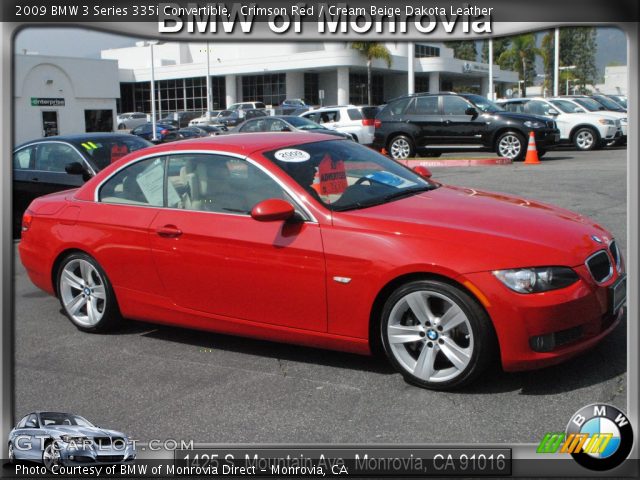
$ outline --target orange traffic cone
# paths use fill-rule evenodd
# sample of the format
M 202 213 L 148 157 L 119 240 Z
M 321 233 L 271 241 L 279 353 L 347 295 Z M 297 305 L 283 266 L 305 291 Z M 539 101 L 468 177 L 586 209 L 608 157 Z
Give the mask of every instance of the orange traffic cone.
M 539 164 L 541 163 L 538 156 L 536 147 L 535 140 L 534 132 L 532 130 L 530 133 L 526 156 L 524 164 Z

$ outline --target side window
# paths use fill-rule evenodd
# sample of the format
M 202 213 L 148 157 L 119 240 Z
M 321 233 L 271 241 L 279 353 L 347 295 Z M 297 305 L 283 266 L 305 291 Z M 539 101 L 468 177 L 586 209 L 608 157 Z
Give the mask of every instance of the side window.
M 162 158 L 153 158 L 129 165 L 110 178 L 101 188 L 99 194 L 99 202 L 112 203 L 155 206 L 163 206 L 164 162 Z M 172 192 L 167 192 L 168 199 L 172 199 Z
M 38 423 L 37 416 L 34 414 L 30 414 L 32 415 L 29 415 L 25 424 L 26 429 L 27 428 L 36 428 L 38 427 Z
M 279 132 L 288 130 L 288 126 L 282 121 L 278 119 L 272 119 L 269 127 L 269 131 Z
M 36 170 L 53 172 L 59 172 L 64 173 L 66 165 L 72 162 L 83 162 L 83 160 L 79 155 L 75 149 L 68 145 L 60 143 L 41 143 L 36 150 L 35 167 Z
M 274 198 L 287 199 L 286 194 L 276 182 L 261 170 L 246 161 L 226 156 L 209 154 L 198 155 L 176 155 L 168 157 L 168 191 L 176 190 L 177 197 L 168 194 L 168 207 L 173 208 L 181 208 L 186 210 L 215 212 L 222 213 L 249 214 L 254 205 L 265 199 Z
M 360 111 L 356 109 L 348 109 L 347 111 L 348 117 L 349 115 L 350 120 L 362 120 L 362 115 Z
M 447 95 L 442 97 L 443 99 L 443 115 L 465 115 L 465 110 L 471 106 L 471 105 L 461 98 L 456 96 L 451 96 Z
M 414 106 L 414 113 L 418 115 L 438 115 L 438 96 L 428 96 L 426 97 L 417 97 Z
M 24 428 L 26 423 L 29 416 L 27 415 L 20 420 L 16 426 L 16 428 Z
M 533 100 L 526 103 L 526 112 L 531 114 L 538 115 L 543 115 L 541 116 L 547 115 L 547 105 L 543 102 Z
M 324 124 L 325 123 L 334 123 L 339 121 L 340 119 L 340 115 L 339 111 L 325 111 L 320 114 L 320 123 Z
M 321 114 L 317 112 L 316 112 L 305 115 L 303 117 L 308 119 L 317 123 L 320 123 L 321 119 Z
M 29 147 L 20 150 L 14 154 L 13 159 L 13 169 L 28 169 L 33 168 L 32 162 L 34 154 L 36 147 Z
M 395 102 L 389 106 L 389 112 L 393 115 L 401 115 L 405 110 L 409 103 L 411 102 L 412 98 L 405 98 Z

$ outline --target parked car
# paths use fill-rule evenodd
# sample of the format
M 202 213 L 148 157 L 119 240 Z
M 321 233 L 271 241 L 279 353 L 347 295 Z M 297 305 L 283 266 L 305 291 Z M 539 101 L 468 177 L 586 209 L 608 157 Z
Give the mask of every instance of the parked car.
M 258 101 L 249 101 L 247 102 L 242 102 L 231 104 L 226 110 L 234 111 L 239 110 L 264 109 L 266 109 L 266 105 L 262 102 Z
M 281 104 L 276 110 L 278 115 L 299 115 L 313 108 L 313 106 L 308 104 L 302 99 L 285 99 Z
M 605 106 L 593 99 L 585 96 L 561 96 L 563 97 L 552 98 L 551 101 L 558 100 L 566 100 L 578 107 L 575 111 L 586 112 L 594 112 L 604 114 L 617 119 L 620 121 L 622 135 L 620 139 L 620 143 L 626 143 L 627 138 L 628 122 L 627 113 L 616 111 L 607 110 Z
M 200 137 L 210 136 L 214 136 L 222 134 L 229 129 L 223 126 L 203 125 L 198 126 L 194 126 L 186 127 L 179 131 L 184 135 L 185 131 L 194 133 Z M 185 138 L 187 137 L 185 134 Z
M 603 146 L 621 137 L 622 133 L 619 120 L 604 113 L 576 112 L 573 103 L 562 100 L 550 101 L 544 98 L 515 98 L 517 99 L 501 100 L 496 103 L 508 112 L 541 115 L 555 120 L 560 132 L 560 143 L 572 143 L 576 149 L 585 151 Z
M 205 131 L 197 127 L 185 127 L 178 130 L 178 133 L 181 135 L 182 139 L 200 138 L 209 136 L 208 132 Z
M 216 119 L 220 114 L 223 110 L 215 110 L 213 111 L 206 112 L 201 116 L 193 119 L 189 121 L 189 126 L 211 125 L 216 123 Z
M 238 132 L 243 133 L 268 132 L 291 132 L 295 131 L 327 134 L 351 140 L 354 140 L 349 134 L 329 129 L 306 118 L 298 116 L 266 116 L 245 121 L 238 129 Z
M 117 116 L 117 126 L 118 130 L 127 129 L 132 129 L 138 126 L 147 122 L 149 117 L 145 113 L 133 112 L 129 113 L 122 113 Z
M 150 142 L 133 135 L 121 133 L 87 133 L 75 135 L 46 137 L 21 144 L 13 150 L 13 212 L 14 220 L 13 234 L 15 239 L 20 236 L 21 218 L 27 207 L 36 197 L 80 186 L 99 171 L 131 152 L 151 146 Z
M 156 123 L 156 143 L 162 143 L 174 141 L 182 139 L 182 137 L 175 126 L 168 124 Z M 130 133 L 150 141 L 153 141 L 153 127 L 152 123 L 147 123 L 134 128 Z
M 196 118 L 201 117 L 202 113 L 201 112 L 185 111 L 180 112 L 174 112 L 167 114 L 164 118 L 160 119 L 158 123 L 168 124 L 178 128 L 188 127 L 190 121 Z
M 432 155 L 439 155 L 445 151 L 495 151 L 498 155 L 517 161 L 523 160 L 526 154 L 529 132 L 534 132 L 539 157 L 544 155 L 547 150 L 557 145 L 560 139 L 560 133 L 554 121 L 541 116 L 506 112 L 494 103 L 479 95 L 445 93 L 421 93 L 400 97 L 390 101 L 376 118 L 374 147 L 380 150 L 384 148 L 393 159 L 404 159 L 412 157 L 417 153 Z
M 229 110 L 223 111 L 217 119 L 217 123 L 225 127 L 234 127 L 249 119 L 259 117 L 267 116 L 265 109 L 237 109 L 235 110 Z
M 627 108 L 620 105 L 619 103 L 604 95 L 594 94 L 587 98 L 592 98 L 605 107 L 606 110 L 611 111 L 625 113 L 627 112 Z
M 351 135 L 354 140 L 363 145 L 370 145 L 373 143 L 374 127 L 374 121 L 378 111 L 377 107 L 348 105 L 349 106 L 328 106 L 306 112 L 300 115 L 304 118 L 307 118 L 329 129 L 334 130 Z
M 611 94 L 609 95 L 605 95 L 609 98 L 613 100 L 627 110 L 628 106 L 628 101 L 626 96 L 622 95 Z
M 8 438 L 8 455 L 11 463 L 22 460 L 40 463 L 50 472 L 58 473 L 55 467 L 94 464 L 113 464 L 134 462 L 136 456 L 135 443 L 125 434 L 118 431 L 97 427 L 81 416 L 69 413 L 37 411 L 24 416 L 10 432 Z
M 624 262 L 612 233 L 585 216 L 525 198 L 444 185 L 429 179 L 429 172 L 423 166 L 414 171 L 358 143 L 312 133 L 257 133 L 229 135 L 154 146 L 106 169 L 76 191 L 35 199 L 24 216 L 19 256 L 30 279 L 38 287 L 60 299 L 61 310 L 80 331 L 99 332 L 114 328 L 126 318 L 365 354 L 381 350 L 409 382 L 432 389 L 455 389 L 479 377 L 498 358 L 507 372 L 557 364 L 592 347 L 614 330 L 623 316 L 626 291 Z M 69 211 L 78 212 L 72 225 L 69 221 Z

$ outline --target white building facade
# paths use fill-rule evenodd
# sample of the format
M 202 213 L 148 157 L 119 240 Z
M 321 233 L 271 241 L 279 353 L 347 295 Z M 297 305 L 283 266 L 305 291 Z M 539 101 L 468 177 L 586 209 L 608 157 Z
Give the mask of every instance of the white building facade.
M 16 145 L 43 136 L 71 134 L 98 131 L 113 131 L 117 102 L 120 95 L 119 76 L 117 62 L 104 60 L 33 55 L 15 55 L 14 84 L 14 104 L 15 136 L 14 141 Z
M 158 118 L 168 112 L 187 110 L 202 111 L 207 109 L 207 74 L 211 77 L 212 105 L 213 109 L 222 109 L 233 103 L 244 101 L 260 101 L 275 107 L 287 98 L 304 98 L 309 104 L 367 104 L 367 80 L 366 59 L 347 42 L 319 42 L 275 43 L 271 42 L 213 43 L 179 43 L 175 42 L 106 50 L 102 51 L 102 59 L 117 60 L 121 95 L 119 106 L 120 111 L 150 112 L 151 51 L 154 59 L 153 73 L 156 81 L 156 107 Z M 392 61 L 390 68 L 384 61 L 374 60 L 372 85 L 373 103 L 380 104 L 392 98 L 407 94 L 409 89 L 408 72 L 413 67 L 416 91 L 473 91 L 485 95 L 489 95 L 489 64 L 453 59 L 453 50 L 440 44 L 415 44 L 412 49 L 406 42 L 386 42 L 386 46 L 391 53 Z M 502 70 L 494 64 L 493 77 L 497 96 L 509 85 L 517 84 L 518 77 L 516 72 Z

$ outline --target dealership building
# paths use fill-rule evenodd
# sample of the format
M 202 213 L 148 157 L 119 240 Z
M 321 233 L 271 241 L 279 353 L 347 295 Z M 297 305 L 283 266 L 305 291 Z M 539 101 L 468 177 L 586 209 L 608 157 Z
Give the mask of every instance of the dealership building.
M 102 59 L 117 60 L 120 85 L 119 111 L 151 112 L 150 83 L 153 74 L 155 78 L 157 109 L 160 116 L 165 112 L 185 110 L 207 110 L 207 73 L 211 78 L 213 108 L 219 109 L 240 101 L 261 101 L 268 105 L 277 106 L 286 98 L 303 98 L 312 104 L 367 104 L 367 78 L 366 59 L 347 42 L 295 42 L 281 43 L 259 42 L 225 43 L 221 42 L 201 43 L 179 43 L 175 42 L 114 49 L 102 51 Z M 461 89 L 489 95 L 489 64 L 453 59 L 453 50 L 441 44 L 386 42 L 392 60 L 390 68 L 384 61 L 373 61 L 372 95 L 374 104 L 381 104 L 387 100 L 407 93 L 410 67 L 414 69 L 415 91 L 456 91 Z M 516 72 L 502 70 L 497 66 L 493 67 L 494 84 L 499 95 L 507 85 L 517 85 L 518 77 Z
M 235 102 L 256 100 L 275 107 L 287 98 L 302 98 L 314 105 L 367 104 L 367 76 L 366 59 L 347 42 L 266 42 L 156 43 L 144 42 L 141 46 L 103 50 L 100 59 L 59 57 L 34 54 L 16 54 L 14 67 L 15 144 L 49 135 L 115 130 L 117 112 L 151 112 L 151 78 L 155 78 L 157 117 L 176 111 L 203 111 L 207 109 L 207 72 L 210 76 L 213 108 L 221 109 Z M 489 94 L 489 64 L 454 59 L 453 50 L 441 44 L 386 42 L 392 61 L 390 66 L 379 60 L 373 62 L 372 90 L 373 102 L 379 104 L 409 92 L 409 70 L 413 69 L 414 91 L 471 91 L 485 95 Z M 517 85 L 518 73 L 493 67 L 494 89 L 499 96 L 509 86 Z

